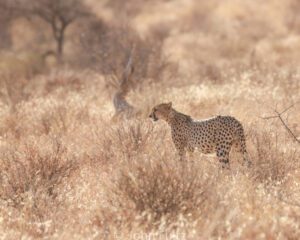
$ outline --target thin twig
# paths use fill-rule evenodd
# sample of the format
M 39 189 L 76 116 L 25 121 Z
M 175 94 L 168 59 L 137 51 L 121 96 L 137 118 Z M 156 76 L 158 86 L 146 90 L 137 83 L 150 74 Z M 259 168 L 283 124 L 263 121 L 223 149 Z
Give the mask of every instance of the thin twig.
M 295 104 L 294 103 L 280 113 L 280 115 L 281 115 L 289 110 L 293 107 L 294 107 Z M 275 112 L 277 113 L 276 109 Z
M 287 108 L 280 112 L 278 112 L 275 108 L 274 112 L 277 114 L 275 115 L 264 117 L 260 117 L 265 120 L 277 118 L 281 121 L 282 124 L 285 128 L 295 141 L 299 143 L 300 145 L 300 140 L 297 138 L 293 132 L 288 126 L 285 122 L 282 117 L 282 114 L 286 113 L 289 110 L 295 105 L 293 104 L 291 105 Z
M 286 129 L 294 139 L 296 142 L 300 143 L 300 141 L 291 130 L 284 121 L 281 116 L 281 114 L 278 114 L 278 118 L 279 118 L 281 122 L 284 126 Z
M 261 117 L 259 118 L 266 120 L 271 119 L 278 118 L 278 116 L 276 114 L 275 116 Z

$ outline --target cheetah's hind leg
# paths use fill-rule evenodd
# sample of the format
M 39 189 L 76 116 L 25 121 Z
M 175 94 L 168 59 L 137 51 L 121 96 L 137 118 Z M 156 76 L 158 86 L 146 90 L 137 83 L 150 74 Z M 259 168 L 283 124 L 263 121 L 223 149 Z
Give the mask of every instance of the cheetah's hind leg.
M 252 166 L 252 162 L 249 157 L 249 155 L 247 151 L 243 152 L 243 161 L 244 159 L 243 165 L 244 165 L 249 168 Z
M 233 144 L 238 153 L 242 154 L 243 156 L 243 165 L 249 167 L 251 167 L 252 163 L 249 157 L 249 155 L 246 148 L 246 143 L 245 138 L 243 132 L 240 133 L 240 137 L 236 142 L 235 140 L 234 144 Z
M 229 158 L 229 152 L 224 149 L 220 146 L 217 146 L 217 150 L 216 152 L 219 162 L 220 162 L 223 169 L 230 169 Z

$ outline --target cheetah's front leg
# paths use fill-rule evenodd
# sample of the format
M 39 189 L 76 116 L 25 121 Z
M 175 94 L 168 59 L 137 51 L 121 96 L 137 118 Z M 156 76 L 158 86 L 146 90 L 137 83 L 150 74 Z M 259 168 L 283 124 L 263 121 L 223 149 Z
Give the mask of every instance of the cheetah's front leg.
M 176 142 L 174 142 L 175 144 L 176 149 L 178 153 L 180 160 L 180 161 L 184 161 L 186 158 L 186 146 L 184 144 L 180 144 Z
M 228 169 L 230 168 L 229 159 L 229 152 L 224 149 L 220 148 L 217 147 L 216 153 L 219 161 L 221 164 L 223 169 Z
M 177 149 L 180 159 L 180 161 L 184 161 L 186 158 L 186 152 L 185 147 L 181 146 L 178 148 Z
M 181 161 L 184 161 L 186 157 L 186 148 L 187 146 L 186 141 L 182 136 L 178 135 L 174 132 L 172 132 L 172 139 L 176 149 L 179 155 Z

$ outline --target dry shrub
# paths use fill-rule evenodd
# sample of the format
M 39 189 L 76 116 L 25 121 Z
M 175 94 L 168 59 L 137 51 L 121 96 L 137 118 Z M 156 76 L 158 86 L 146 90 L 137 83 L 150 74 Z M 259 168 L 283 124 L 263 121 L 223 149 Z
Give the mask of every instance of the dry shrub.
M 300 167 L 299 159 L 300 153 L 297 148 L 288 148 L 281 143 L 286 141 L 289 145 L 293 145 L 292 141 L 285 138 L 275 130 L 266 128 L 264 130 L 260 129 L 260 131 L 254 130 L 248 134 L 251 142 L 251 158 L 254 163 L 253 170 L 254 178 L 258 181 L 263 183 L 269 185 L 280 183 L 284 181 L 289 175 L 295 173 Z
M 7 107 L 3 109 L 0 127 L 0 133 L 6 137 L 12 137 L 16 139 L 30 135 L 38 136 L 51 134 L 60 135 L 71 132 L 78 127 L 78 124 L 88 121 L 90 117 L 89 110 L 86 106 L 88 102 L 81 102 L 78 96 L 77 90 L 73 89 L 74 85 L 71 83 L 66 83 L 66 86 L 59 87 L 54 91 L 43 97 L 33 97 L 28 101 L 23 101 L 16 105 L 13 112 L 8 110 L 11 110 Z M 40 92 L 33 94 L 40 95 L 45 90 L 40 88 Z
M 29 83 L 29 79 L 24 76 L 20 75 L 19 73 L 7 72 L 0 72 L 0 84 L 1 98 L 2 102 L 9 106 L 9 108 L 13 111 L 18 103 L 29 98 L 30 93 L 26 91 L 26 87 L 27 87 Z
M 157 147 L 162 144 L 165 139 L 166 131 L 162 130 L 154 129 L 153 125 L 150 121 L 138 120 L 128 120 L 115 125 L 114 125 L 107 129 L 103 133 L 103 129 L 95 129 L 94 134 L 97 142 L 101 148 L 100 157 L 95 155 L 95 160 L 98 161 L 100 160 L 106 162 L 116 162 L 117 159 L 121 160 L 125 160 L 129 161 L 133 157 L 142 153 L 146 154 L 149 149 Z
M 166 155 L 160 155 L 155 158 L 151 157 L 143 157 L 131 158 L 126 165 L 121 168 L 117 179 L 114 188 L 116 196 L 117 202 L 122 210 L 129 208 L 127 206 L 132 206 L 137 215 L 142 215 L 147 216 L 142 220 L 148 221 L 149 227 L 153 224 L 158 223 L 163 218 L 169 223 L 176 220 L 180 215 L 187 217 L 195 217 L 204 210 L 209 200 L 209 195 L 213 185 L 211 179 L 200 170 L 199 166 L 195 166 L 184 163 L 180 163 L 175 156 L 170 156 Z M 177 159 L 173 161 L 172 157 Z
M 122 219 L 123 224 L 133 224 L 138 217 L 139 224 L 145 224 L 146 228 L 151 229 L 155 226 L 163 219 L 169 224 L 175 221 L 178 217 L 182 216 L 193 219 L 199 214 L 202 214 L 209 209 L 208 203 L 213 186 L 213 181 L 208 172 L 204 172 L 200 165 L 179 162 L 166 130 L 161 126 L 153 127 L 152 122 L 132 120 L 111 127 L 106 133 L 99 135 L 102 154 L 93 160 L 106 159 L 100 162 L 102 166 L 104 162 L 110 162 L 115 170 L 112 174 L 111 182 L 106 183 L 107 187 L 109 201 L 111 205 L 109 209 L 117 209 L 118 216 L 113 215 L 114 219 Z M 209 172 L 213 173 L 215 169 L 207 168 Z M 107 208 L 106 213 L 110 211 Z
M 58 188 L 65 178 L 69 177 L 72 172 L 76 169 L 75 159 L 72 159 L 67 156 L 67 150 L 57 139 L 53 139 L 52 143 L 48 141 L 48 150 L 39 147 L 35 144 L 25 143 L 3 152 L 1 158 L 1 170 L 2 174 L 1 179 L 1 199 L 11 202 L 16 208 L 21 208 L 25 201 L 33 201 L 32 205 L 36 208 L 37 212 L 33 211 L 32 214 L 39 213 L 39 201 L 45 197 L 55 199 L 59 194 Z
M 124 154 L 134 154 L 143 150 L 143 149 L 149 140 L 151 141 L 153 130 L 153 125 L 150 123 L 129 122 L 125 123 L 122 123 L 118 126 L 116 128 L 114 133 L 111 133 L 115 136 L 111 136 L 114 138 L 114 142 L 120 149 Z
M 50 112 L 45 112 L 39 116 L 36 123 L 38 128 L 39 132 L 37 130 L 37 135 L 42 134 L 49 134 L 49 133 L 57 135 L 61 135 L 65 133 L 73 131 L 79 124 L 76 120 L 88 121 L 89 116 L 88 112 L 84 105 L 82 106 L 75 107 L 71 110 L 71 106 L 67 106 L 62 103 L 57 103 L 48 111 Z
M 77 112 L 73 112 L 67 111 L 67 107 L 59 103 L 52 104 L 47 106 L 47 111 L 35 112 L 33 108 L 29 110 L 28 106 L 21 105 L 15 112 L 9 113 L 3 118 L 2 123 L 1 133 L 5 136 L 10 138 L 19 139 L 25 137 L 29 134 L 38 136 L 52 134 L 61 134 L 67 132 L 75 126 L 71 124 L 73 117 L 79 116 L 83 116 Z M 20 107 L 24 109 L 20 110 Z
M 68 191 L 66 187 L 71 176 L 77 168 L 76 158 L 67 154 L 67 148 L 58 140 L 54 138 L 34 143 L 36 139 L 31 142 L 27 139 L 26 142 L 7 149 L 2 149 L 0 166 L 1 174 L 0 201 L 2 205 L 0 210 L 3 221 L 2 227 L 6 237 L 13 238 L 19 234 L 32 238 L 39 238 L 53 235 L 54 231 L 55 217 L 60 208 L 65 208 L 64 202 Z
M 41 123 L 43 127 L 43 132 L 46 134 L 48 134 L 53 131 L 58 133 L 63 132 L 67 132 L 70 125 L 68 123 L 68 119 L 67 112 L 66 108 L 62 106 L 58 106 L 56 110 L 55 108 L 55 114 L 47 113 L 46 113 L 42 116 Z
M 56 71 L 52 71 L 45 82 L 45 91 L 48 93 L 52 93 L 50 92 L 54 91 L 59 88 L 63 88 L 68 91 L 80 91 L 82 88 L 84 84 L 84 75 L 89 75 L 86 72 L 81 74 L 75 72 L 70 70 L 60 70 Z

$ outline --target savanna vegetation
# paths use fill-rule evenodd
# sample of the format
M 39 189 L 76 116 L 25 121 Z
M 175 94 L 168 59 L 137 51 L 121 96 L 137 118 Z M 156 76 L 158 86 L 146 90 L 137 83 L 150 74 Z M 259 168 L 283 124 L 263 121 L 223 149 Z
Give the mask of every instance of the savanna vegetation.
M 0 0 L 0 239 L 7 239 L 246 239 L 300 239 L 300 233 L 300 37 L 300 3 L 296 0 L 226 0 L 222 1 L 174 0 L 101 0 Z M 171 101 L 177 110 L 199 119 L 220 115 L 232 115 L 241 121 L 245 129 L 248 151 L 253 164 L 249 169 L 241 166 L 242 157 L 234 151 L 231 155 L 231 171 L 222 170 L 215 156 L 196 153 L 180 163 L 171 139 L 169 126 L 163 121 L 154 123 L 147 117 L 155 104 Z M 134 109 L 129 117 L 115 118 L 115 101 L 125 101 Z M 126 72 L 129 61 L 133 71 Z

